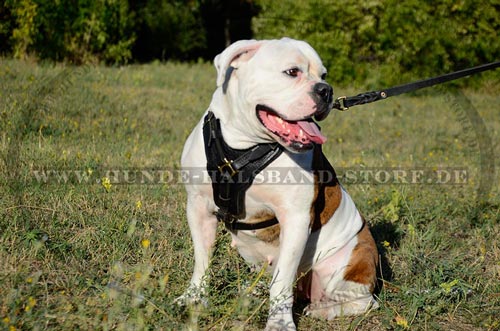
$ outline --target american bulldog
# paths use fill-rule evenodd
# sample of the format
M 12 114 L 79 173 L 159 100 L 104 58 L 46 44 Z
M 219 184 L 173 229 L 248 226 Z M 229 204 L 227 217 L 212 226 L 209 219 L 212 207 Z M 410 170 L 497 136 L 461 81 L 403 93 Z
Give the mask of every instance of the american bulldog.
M 296 330 L 291 311 L 294 298 L 301 297 L 311 301 L 305 310 L 306 314 L 331 320 L 337 316 L 361 314 L 378 305 L 373 296 L 378 258 L 376 246 L 366 223 L 349 195 L 338 182 L 334 170 L 321 151 L 321 145 L 327 140 L 315 122 L 325 118 L 333 105 L 333 89 L 325 82 L 326 70 L 315 50 L 306 42 L 284 38 L 279 40 L 242 40 L 231 45 L 214 59 L 217 75 L 217 86 L 208 110 L 187 139 L 182 155 L 181 164 L 187 171 L 201 167 L 210 173 L 210 184 L 192 181 L 187 184 L 187 217 L 194 246 L 194 271 L 188 288 L 177 301 L 182 303 L 206 302 L 207 273 L 215 240 L 218 221 L 223 221 L 231 234 L 233 245 L 251 266 L 265 266 L 273 275 L 270 287 L 270 304 L 266 330 Z M 274 171 L 299 171 L 303 180 L 283 182 L 267 181 L 263 175 L 268 168 Z

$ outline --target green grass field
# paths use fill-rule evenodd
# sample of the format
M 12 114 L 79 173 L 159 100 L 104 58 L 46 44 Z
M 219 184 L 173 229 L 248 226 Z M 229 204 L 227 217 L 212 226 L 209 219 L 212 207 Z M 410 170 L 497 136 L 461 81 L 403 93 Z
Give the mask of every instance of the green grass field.
M 193 265 L 191 241 L 185 215 L 185 194 L 183 186 L 174 183 L 142 184 L 115 184 L 108 169 L 177 169 L 184 140 L 208 106 L 215 84 L 215 71 L 210 64 L 154 64 L 119 68 L 54 66 L 0 59 L 0 330 L 183 330 L 263 329 L 267 313 L 267 275 L 249 271 L 229 243 L 221 226 L 211 274 L 208 309 L 184 309 L 172 304 L 189 283 Z M 500 311 L 500 185 L 495 155 L 500 155 L 500 86 L 498 81 L 485 81 L 481 87 L 454 92 L 449 88 L 435 88 L 410 96 L 402 96 L 360 107 L 345 113 L 333 112 L 321 125 L 329 140 L 323 149 L 337 170 L 423 169 L 428 173 L 442 169 L 460 169 L 462 176 L 456 181 L 439 178 L 442 183 L 383 183 L 385 176 L 355 184 L 351 175 L 344 178 L 345 186 L 370 223 L 383 260 L 378 295 L 381 308 L 366 315 L 327 322 L 301 316 L 301 304 L 296 305 L 296 320 L 299 330 L 500 330 Z M 337 88 L 336 95 L 359 93 L 365 89 Z M 60 171 L 70 171 L 66 180 Z

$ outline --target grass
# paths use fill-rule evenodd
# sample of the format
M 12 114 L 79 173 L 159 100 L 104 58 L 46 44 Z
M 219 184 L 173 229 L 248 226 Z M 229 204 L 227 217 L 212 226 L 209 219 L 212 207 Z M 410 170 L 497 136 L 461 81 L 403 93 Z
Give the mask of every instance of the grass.
M 98 330 L 263 329 L 267 311 L 267 275 L 250 271 L 229 244 L 228 235 L 220 230 L 211 276 L 208 308 L 183 310 L 172 303 L 187 286 L 193 266 L 193 250 L 184 211 L 185 193 L 182 185 L 116 185 L 107 169 L 178 169 L 183 142 L 208 105 L 214 88 L 215 72 L 209 64 L 154 64 L 119 68 L 58 66 L 0 59 L 0 330 Z M 500 330 L 500 231 L 498 166 L 490 167 L 500 149 L 498 144 L 500 131 L 498 82 L 485 82 L 481 89 L 466 89 L 455 95 L 448 89 L 434 89 L 356 108 L 346 113 L 333 113 L 321 125 L 329 140 L 323 149 L 337 169 L 443 168 L 456 167 L 467 169 L 467 182 L 459 185 L 391 184 L 366 183 L 345 185 L 370 223 L 383 258 L 378 295 L 381 308 L 364 316 L 326 321 L 319 321 L 301 315 L 299 303 L 296 315 L 299 330 Z M 35 172 L 55 170 L 77 170 L 89 180 L 83 183 L 73 176 L 64 184 L 53 178 L 46 183 L 36 179 Z M 361 91 L 339 88 L 336 95 L 357 93 Z M 460 108 L 468 99 L 474 107 Z

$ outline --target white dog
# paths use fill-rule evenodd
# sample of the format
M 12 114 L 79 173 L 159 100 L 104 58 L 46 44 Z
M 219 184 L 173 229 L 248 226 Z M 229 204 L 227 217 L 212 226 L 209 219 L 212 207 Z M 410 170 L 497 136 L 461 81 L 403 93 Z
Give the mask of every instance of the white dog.
M 204 167 L 209 171 L 212 185 L 191 181 L 187 186 L 187 216 L 194 246 L 195 264 L 190 286 L 179 300 L 190 303 L 203 300 L 207 284 L 206 275 L 215 239 L 218 220 L 224 222 L 231 233 L 233 244 L 248 263 L 254 266 L 267 265 L 273 276 L 270 286 L 270 307 L 266 330 L 295 330 L 292 313 L 295 286 L 297 295 L 310 300 L 310 304 L 306 309 L 307 314 L 328 319 L 338 316 L 359 314 L 378 306 L 372 295 L 376 279 L 377 249 L 368 227 L 350 197 L 337 181 L 334 171 L 321 151 L 321 145 L 327 140 L 313 120 L 324 120 L 332 106 L 333 90 L 325 81 L 326 70 L 314 49 L 305 42 L 285 38 L 280 40 L 246 40 L 235 42 L 214 59 L 217 72 L 217 87 L 208 110 L 186 141 L 182 156 L 182 167 L 187 170 Z M 269 181 L 264 174 L 269 169 L 296 174 L 301 172 L 301 180 Z

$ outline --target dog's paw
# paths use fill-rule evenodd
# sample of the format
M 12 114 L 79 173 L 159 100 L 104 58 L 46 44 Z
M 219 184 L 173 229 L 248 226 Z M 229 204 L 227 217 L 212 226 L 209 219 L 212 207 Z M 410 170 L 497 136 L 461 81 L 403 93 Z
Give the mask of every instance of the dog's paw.
M 265 330 L 268 331 L 295 331 L 296 327 L 293 320 L 292 313 L 292 304 L 280 304 L 270 309 L 270 313 L 268 319 Z
M 331 320 L 340 316 L 352 316 L 364 314 L 371 310 L 378 309 L 379 305 L 375 299 L 371 295 L 360 299 L 343 302 L 326 301 L 317 303 L 312 303 L 304 309 L 304 314 L 311 317 Z
M 208 301 L 205 296 L 203 289 L 199 287 L 193 287 L 191 286 L 180 296 L 174 300 L 174 304 L 183 307 L 191 305 L 200 305 L 207 309 L 208 306 Z
M 293 321 L 293 319 L 284 318 L 282 319 L 272 319 L 268 320 L 266 326 L 265 331 L 296 331 L 296 327 Z

